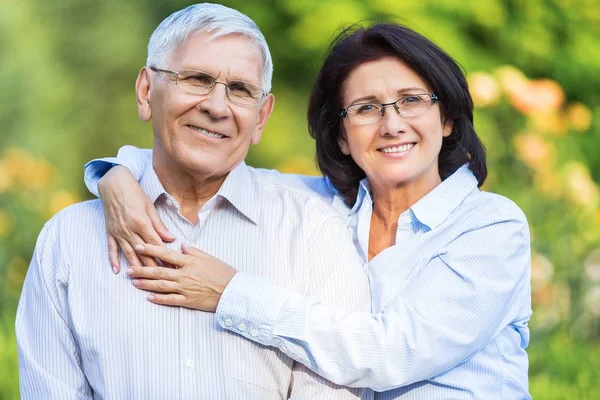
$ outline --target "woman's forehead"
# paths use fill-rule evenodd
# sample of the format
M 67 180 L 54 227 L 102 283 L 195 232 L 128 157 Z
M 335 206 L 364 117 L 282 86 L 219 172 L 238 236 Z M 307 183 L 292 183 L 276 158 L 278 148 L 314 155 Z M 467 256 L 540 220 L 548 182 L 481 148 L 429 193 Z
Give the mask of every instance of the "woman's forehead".
M 353 101 L 353 99 L 370 97 L 377 98 L 381 96 L 400 94 L 404 92 L 416 91 L 429 92 L 428 86 L 422 78 L 412 69 L 399 59 L 392 57 L 386 57 L 373 61 L 365 62 L 356 67 L 348 76 L 342 88 L 342 94 L 345 101 Z

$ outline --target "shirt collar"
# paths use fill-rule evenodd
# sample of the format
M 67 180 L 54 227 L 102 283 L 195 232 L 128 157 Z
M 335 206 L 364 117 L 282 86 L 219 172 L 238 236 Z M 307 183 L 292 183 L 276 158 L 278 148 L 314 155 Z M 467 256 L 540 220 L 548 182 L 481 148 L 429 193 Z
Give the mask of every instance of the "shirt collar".
M 254 223 L 257 223 L 259 216 L 259 208 L 255 200 L 255 192 L 253 184 L 253 179 L 246 164 L 242 161 L 239 165 L 234 168 L 228 175 L 215 196 L 224 198 L 240 212 Z M 144 171 L 140 180 L 140 186 L 154 204 L 161 195 L 171 196 L 166 191 L 160 181 L 151 162 Z
M 140 185 L 143 190 L 150 199 L 153 204 L 156 202 L 161 195 L 166 195 L 168 194 L 164 188 L 157 175 L 153 167 L 153 163 L 149 163 L 144 170 L 141 177 L 140 181 Z
M 450 214 L 467 196 L 473 189 L 477 187 L 477 180 L 468 166 L 468 164 L 465 164 L 456 171 L 410 208 L 418 220 L 431 229 L 433 229 L 443 222 Z M 357 213 L 361 205 L 364 201 L 368 201 L 372 204 L 368 179 L 366 178 L 360 181 L 356 203 L 349 212 L 349 216 Z
M 478 181 L 466 163 L 411 207 L 412 211 L 420 222 L 432 229 L 440 225 L 477 186 Z
M 253 182 L 254 181 L 248 166 L 242 161 L 239 165 L 234 168 L 228 175 L 218 192 L 217 195 L 225 199 L 246 217 L 256 224 L 259 219 L 261 205 L 257 204 Z

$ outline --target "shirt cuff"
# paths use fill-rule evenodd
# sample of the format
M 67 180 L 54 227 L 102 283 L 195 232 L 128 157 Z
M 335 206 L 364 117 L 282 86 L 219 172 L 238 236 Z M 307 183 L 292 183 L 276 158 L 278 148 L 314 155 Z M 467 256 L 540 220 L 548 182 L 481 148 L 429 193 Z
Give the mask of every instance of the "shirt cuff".
M 288 290 L 281 288 L 265 278 L 245 272 L 238 272 L 229 283 L 223 292 L 216 311 L 216 318 L 221 327 L 241 335 L 253 341 L 264 345 L 277 347 L 285 349 L 283 342 L 272 334 L 274 325 L 283 305 L 290 294 Z
M 98 182 L 113 166 L 117 165 L 107 158 L 103 159 L 95 159 L 85 164 L 84 169 L 84 181 L 87 188 L 90 192 L 97 197 L 99 197 L 98 186 Z

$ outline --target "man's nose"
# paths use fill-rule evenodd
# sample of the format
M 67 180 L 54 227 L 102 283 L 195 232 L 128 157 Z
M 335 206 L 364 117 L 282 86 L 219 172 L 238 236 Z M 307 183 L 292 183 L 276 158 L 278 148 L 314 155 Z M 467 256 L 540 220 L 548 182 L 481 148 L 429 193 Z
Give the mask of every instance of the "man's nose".
M 216 119 L 222 118 L 228 114 L 227 87 L 226 83 L 220 82 L 215 82 L 213 89 L 207 94 L 206 94 L 204 99 L 199 103 L 199 107 L 208 114 L 212 117 Z

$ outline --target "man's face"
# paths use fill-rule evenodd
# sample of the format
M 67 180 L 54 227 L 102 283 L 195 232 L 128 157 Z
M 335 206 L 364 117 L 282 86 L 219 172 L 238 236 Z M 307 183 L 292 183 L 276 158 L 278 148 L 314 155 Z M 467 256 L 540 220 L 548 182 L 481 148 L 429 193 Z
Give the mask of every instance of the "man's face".
M 155 141 L 154 148 L 158 163 L 180 168 L 192 174 L 205 178 L 222 178 L 246 157 L 250 144 L 257 144 L 260 140 L 262 130 L 272 110 L 274 97 L 269 94 L 257 107 L 247 107 L 234 104 L 227 99 L 225 85 L 216 84 L 210 93 L 205 95 L 190 94 L 177 87 L 175 77 L 169 74 L 156 72 L 144 67 L 140 73 L 137 84 L 139 115 L 142 120 L 152 120 Z M 198 33 L 191 36 L 178 46 L 173 55 L 170 65 L 155 67 L 174 71 L 189 70 L 201 71 L 216 77 L 219 82 L 244 81 L 260 87 L 263 70 L 263 62 L 259 48 L 243 35 L 229 35 L 213 39 L 207 33 Z

